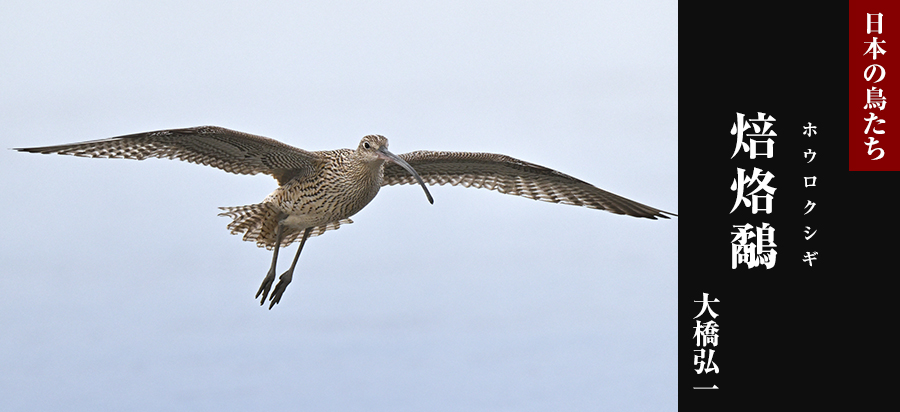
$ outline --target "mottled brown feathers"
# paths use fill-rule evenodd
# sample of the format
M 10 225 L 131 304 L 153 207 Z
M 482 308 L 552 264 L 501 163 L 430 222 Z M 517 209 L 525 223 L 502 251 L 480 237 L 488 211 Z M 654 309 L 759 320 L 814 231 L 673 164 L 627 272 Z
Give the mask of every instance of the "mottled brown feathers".
M 281 212 L 277 211 L 269 202 L 251 205 L 232 207 L 220 207 L 220 209 L 226 211 L 217 215 L 234 219 L 227 227 L 233 235 L 243 234 L 242 240 L 256 242 L 258 246 L 271 250 L 275 246 L 277 217 Z M 319 236 L 329 230 L 336 230 L 343 224 L 350 224 L 354 222 L 348 218 L 336 222 L 332 222 L 322 226 L 314 227 L 310 233 L 309 237 Z M 303 234 L 302 230 L 289 230 L 283 236 L 280 247 L 287 247 Z
M 465 187 L 485 188 L 507 194 L 520 196 L 543 201 L 573 205 L 608 211 L 613 213 L 652 219 L 667 218 L 666 214 L 675 215 L 628 199 L 598 188 L 586 182 L 555 170 L 500 154 L 456 152 L 418 151 L 399 155 L 413 167 L 428 185 L 461 185 Z M 408 173 L 395 164 L 385 164 L 383 185 L 412 184 L 416 183 Z
M 15 149 L 35 153 L 54 153 L 87 157 L 118 158 L 142 160 L 151 157 L 175 159 L 214 167 L 236 174 L 269 174 L 278 180 L 279 188 L 261 204 L 226 208 L 222 215 L 234 219 L 227 227 L 234 234 L 243 234 L 243 240 L 256 242 L 259 246 L 271 248 L 276 244 L 276 227 L 286 214 L 293 216 L 316 216 L 310 236 L 316 236 L 351 222 L 348 218 L 366 205 L 377 193 L 380 170 L 372 169 L 372 154 L 367 161 L 360 157 L 375 147 L 388 146 L 384 136 L 372 135 L 364 137 L 357 150 L 345 149 L 310 152 L 264 137 L 213 126 L 155 131 L 86 142 L 45 147 Z M 673 214 L 625 198 L 598 188 L 584 181 L 548 168 L 500 154 L 455 152 L 415 151 L 398 156 L 411 165 L 427 184 L 483 188 L 543 201 L 581 206 L 650 219 L 665 218 Z M 381 185 L 416 184 L 415 177 L 395 163 L 388 162 L 384 164 Z M 285 233 L 280 245 L 288 245 L 303 233 L 303 228 L 293 227 Z
M 321 159 L 312 153 L 268 138 L 213 126 L 204 126 L 192 128 L 154 131 L 79 143 L 44 147 L 15 149 L 21 151 L 48 154 L 53 153 L 85 157 L 106 158 L 117 158 L 141 160 L 148 158 L 170 158 L 210 166 L 235 174 L 254 174 L 261 173 L 273 176 L 282 184 L 291 178 L 313 173 Z

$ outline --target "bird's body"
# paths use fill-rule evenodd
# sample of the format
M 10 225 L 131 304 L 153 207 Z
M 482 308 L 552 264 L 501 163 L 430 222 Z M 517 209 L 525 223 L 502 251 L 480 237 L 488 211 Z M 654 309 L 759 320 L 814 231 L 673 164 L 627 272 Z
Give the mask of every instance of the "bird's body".
M 352 223 L 349 217 L 357 213 L 376 196 L 381 186 L 383 171 L 382 165 L 368 166 L 358 158 L 356 150 L 340 149 L 331 151 L 311 152 L 324 159 L 309 176 L 295 177 L 290 179 L 276 189 L 260 203 L 252 205 L 222 208 L 226 211 L 220 215 L 233 218 L 233 222 L 227 227 L 235 234 L 244 234 L 244 240 L 257 242 L 258 246 L 272 249 L 275 245 L 277 216 L 284 215 L 280 221 L 285 230 L 280 246 L 289 246 L 307 228 L 312 228 L 310 237 L 319 235 L 330 229 L 337 229 L 342 224 Z
M 489 189 L 539 200 L 582 206 L 651 219 L 666 218 L 671 214 L 605 191 L 580 180 L 548 168 L 503 155 L 483 153 L 418 151 L 397 156 L 387 150 L 387 139 L 379 135 L 368 135 L 361 140 L 356 150 L 346 149 L 310 152 L 270 139 L 218 127 L 205 127 L 156 131 L 87 142 L 55 146 L 15 149 L 35 153 L 54 153 L 88 157 L 143 159 L 152 157 L 177 159 L 210 166 L 238 174 L 266 173 L 276 178 L 280 186 L 260 203 L 235 207 L 225 207 L 220 215 L 233 218 L 228 227 L 233 234 L 243 234 L 243 239 L 274 250 L 272 264 L 257 294 L 265 301 L 274 280 L 278 251 L 299 239 L 300 245 L 289 270 L 284 273 L 269 300 L 270 308 L 279 301 L 291 278 L 306 239 L 352 222 L 349 218 L 365 207 L 384 185 L 420 183 L 431 203 L 432 198 L 425 184 L 447 184 Z

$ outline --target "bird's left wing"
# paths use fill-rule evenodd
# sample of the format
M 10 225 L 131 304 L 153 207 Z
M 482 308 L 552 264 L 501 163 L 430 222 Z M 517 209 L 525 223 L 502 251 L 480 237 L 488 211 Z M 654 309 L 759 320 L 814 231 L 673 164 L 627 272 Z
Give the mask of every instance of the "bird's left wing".
M 583 181 L 555 170 L 500 154 L 457 152 L 418 151 L 399 155 L 410 164 L 428 185 L 460 185 L 467 187 L 485 188 L 507 194 L 522 196 L 537 200 L 574 205 L 609 211 L 613 213 L 652 219 L 667 217 L 675 214 L 657 209 L 603 190 Z M 412 184 L 417 183 L 412 176 L 398 165 L 385 163 L 383 185 Z
M 147 158 L 170 158 L 210 166 L 235 174 L 252 174 L 262 173 L 274 176 L 281 184 L 295 176 L 312 174 L 320 161 L 318 157 L 309 152 L 272 139 L 214 126 L 203 126 L 192 128 L 164 130 L 134 134 L 93 141 L 53 146 L 14 149 L 25 152 L 49 154 L 53 153 L 86 157 L 135 159 L 140 160 Z

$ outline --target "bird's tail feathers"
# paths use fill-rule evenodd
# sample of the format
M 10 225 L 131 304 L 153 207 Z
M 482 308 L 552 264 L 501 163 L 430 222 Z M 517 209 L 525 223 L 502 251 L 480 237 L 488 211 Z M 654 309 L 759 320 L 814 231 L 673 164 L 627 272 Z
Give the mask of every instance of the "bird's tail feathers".
M 270 203 L 259 203 L 250 205 L 231 207 L 220 207 L 224 212 L 218 215 L 232 218 L 233 220 L 227 227 L 233 235 L 243 234 L 243 241 L 255 241 L 258 247 L 264 247 L 270 250 L 275 246 L 278 222 L 284 214 Z M 286 227 L 280 246 L 285 247 L 300 239 L 305 230 Z M 315 227 L 310 233 L 310 237 L 318 236 L 329 230 L 336 230 L 343 224 L 354 223 L 349 219 L 342 220 Z

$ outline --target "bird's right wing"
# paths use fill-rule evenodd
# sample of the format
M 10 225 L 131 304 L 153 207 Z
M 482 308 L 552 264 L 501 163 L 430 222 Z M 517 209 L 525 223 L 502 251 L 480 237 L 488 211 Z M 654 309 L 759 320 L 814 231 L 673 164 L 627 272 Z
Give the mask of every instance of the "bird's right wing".
M 170 158 L 210 166 L 235 174 L 252 174 L 262 173 L 274 176 L 281 184 L 295 176 L 312 174 L 321 160 L 314 154 L 272 139 L 214 126 L 204 126 L 192 128 L 164 130 L 134 134 L 93 141 L 53 146 L 14 149 L 25 152 L 49 154 L 53 153 L 85 157 L 130 159 L 141 160 L 148 158 Z
M 652 219 L 667 218 L 666 214 L 675 215 L 631 200 L 601 189 L 583 181 L 555 170 L 500 154 L 457 152 L 418 151 L 399 155 L 412 166 L 425 182 L 431 185 L 460 185 L 467 187 L 485 188 L 507 194 L 522 196 L 537 200 L 581 206 L 627 215 Z M 391 163 L 385 163 L 383 185 L 412 184 L 417 183 L 412 176 L 398 165 Z

